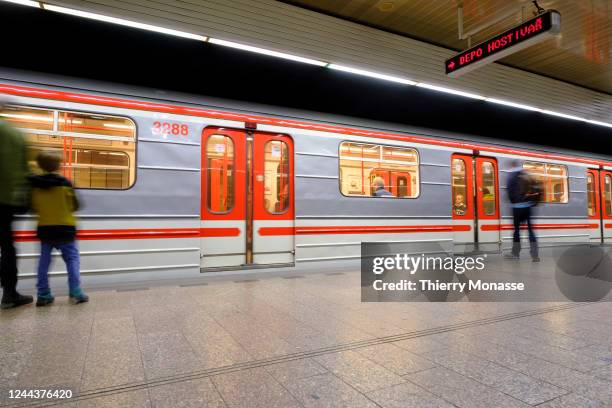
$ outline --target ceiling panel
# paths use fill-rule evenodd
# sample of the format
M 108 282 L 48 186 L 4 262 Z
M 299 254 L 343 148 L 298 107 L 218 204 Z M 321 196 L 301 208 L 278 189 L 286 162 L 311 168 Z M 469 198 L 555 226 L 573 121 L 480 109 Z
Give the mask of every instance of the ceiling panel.
M 451 49 L 460 50 L 468 47 L 467 40 L 459 40 L 457 10 L 459 3 L 463 6 L 465 31 L 515 11 L 511 16 L 480 32 L 471 39 L 473 45 L 521 21 L 521 17 L 530 18 L 535 10 L 531 1 L 519 0 L 326 0 L 292 0 L 286 2 L 298 5 L 437 44 Z M 612 70 L 611 66 L 612 30 L 612 0 L 540 0 L 541 8 L 558 10 L 562 16 L 562 34 L 557 38 L 543 42 L 504 58 L 501 62 L 519 68 L 604 92 L 612 93 Z

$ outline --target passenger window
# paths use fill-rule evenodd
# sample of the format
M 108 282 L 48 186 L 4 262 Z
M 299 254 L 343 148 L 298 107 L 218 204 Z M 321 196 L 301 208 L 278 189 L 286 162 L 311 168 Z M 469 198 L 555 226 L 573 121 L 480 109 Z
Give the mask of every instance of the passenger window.
M 234 208 L 234 146 L 233 141 L 230 137 L 222 135 L 211 135 L 207 141 L 206 148 L 207 194 L 207 207 L 210 212 L 215 213 L 228 213 Z
M 596 205 L 596 195 L 595 197 L 596 192 L 594 180 L 594 177 L 592 173 L 588 172 L 587 175 L 587 200 L 588 216 L 593 216 L 597 214 Z
M 288 147 L 285 142 L 274 140 L 266 142 L 264 149 L 265 156 L 264 163 L 264 206 L 269 213 L 274 214 L 284 213 L 288 210 L 290 203 L 290 181 Z
M 451 178 L 452 176 L 452 189 L 453 211 L 454 215 L 461 216 L 465 216 L 467 209 L 467 200 L 468 194 L 467 189 L 466 166 L 464 159 L 454 158 L 452 161 Z
M 340 146 L 339 162 L 340 168 L 340 189 L 342 194 L 348 196 L 368 196 L 394 198 L 416 198 L 419 194 L 419 179 L 418 152 L 414 149 L 349 142 L 343 142 Z
M 485 215 L 495 215 L 496 211 L 496 199 L 495 168 L 492 163 L 488 162 L 482 162 L 482 184 L 481 188 L 482 196 L 483 209 Z
M 567 168 L 566 166 L 532 162 L 525 162 L 523 165 L 524 170 L 536 179 L 539 183 L 542 189 L 541 202 L 556 203 L 568 203 L 568 191 Z
M 28 144 L 28 161 L 31 171 L 35 173 L 40 172 L 35 159 L 40 151 L 47 150 L 60 152 L 62 158 L 62 174 L 71 180 L 75 188 L 94 189 L 127 189 L 134 184 L 136 171 L 135 160 L 136 128 L 134 123 L 127 118 L 96 114 L 12 106 L 6 106 L 0 114 L 1 118 L 5 119 L 24 133 Z
M 604 201 L 605 215 L 609 217 L 610 216 L 612 216 L 612 176 L 608 175 L 605 175 L 604 182 Z

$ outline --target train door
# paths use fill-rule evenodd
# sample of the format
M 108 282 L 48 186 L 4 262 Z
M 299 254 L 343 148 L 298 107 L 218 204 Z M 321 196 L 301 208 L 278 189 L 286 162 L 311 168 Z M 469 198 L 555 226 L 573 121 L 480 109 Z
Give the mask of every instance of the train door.
M 248 133 L 243 130 L 220 128 L 206 128 L 203 133 L 202 143 L 201 218 L 201 268 L 224 268 L 283 263 L 292 263 L 294 250 L 293 147 L 292 140 L 288 136 L 262 133 Z
M 587 170 L 587 214 L 589 219 L 597 223 L 598 228 L 590 229 L 590 242 L 601 242 L 602 240 L 603 227 L 602 212 L 602 208 L 600 196 L 600 191 L 599 170 Z
M 602 232 L 605 242 L 612 241 L 612 171 L 601 171 L 599 175 L 600 177 L 601 195 Z
M 454 229 L 454 238 L 456 243 L 500 243 L 500 228 L 499 187 L 497 161 L 493 158 L 454 154 L 451 160 L 452 213 Z

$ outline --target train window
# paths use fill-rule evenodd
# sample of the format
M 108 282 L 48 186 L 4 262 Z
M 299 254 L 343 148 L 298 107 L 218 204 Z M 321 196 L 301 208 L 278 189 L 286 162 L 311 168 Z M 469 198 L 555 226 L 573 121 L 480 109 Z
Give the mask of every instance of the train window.
M 543 163 L 529 162 L 525 162 L 522 167 L 530 174 L 537 179 L 543 189 L 541 201 L 549 203 L 568 203 L 568 190 L 567 167 L 562 165 L 556 165 Z
M 496 199 L 495 168 L 491 162 L 484 161 L 481 168 L 482 172 L 482 184 L 481 188 L 482 194 L 482 200 L 483 210 L 485 215 L 495 215 L 496 211 Z
M 277 214 L 286 212 L 289 207 L 290 199 L 290 183 L 288 145 L 282 141 L 273 140 L 266 142 L 264 149 L 265 156 L 264 163 L 264 205 L 268 213 Z
M 207 207 L 210 212 L 215 213 L 228 213 L 234 208 L 234 145 L 233 141 L 230 137 L 222 135 L 212 135 L 208 138 L 206 146 L 207 202 Z
M 596 198 L 595 194 L 596 194 L 594 178 L 593 174 L 589 172 L 587 175 L 587 200 L 588 216 L 593 216 L 597 214 L 596 205 Z
M 452 158 L 452 165 L 451 173 L 452 181 L 453 214 L 459 216 L 465 215 L 467 210 L 467 199 L 468 195 L 467 188 L 466 167 L 465 160 L 458 158 Z
M 419 173 L 418 152 L 414 149 L 349 142 L 342 142 L 340 146 L 340 189 L 342 194 L 348 196 L 372 196 L 398 198 L 416 198 L 419 194 Z
M 28 162 L 31 170 L 35 173 L 40 172 L 35 159 L 39 151 L 52 150 L 60 152 L 62 159 L 62 174 L 70 179 L 76 188 L 89 189 L 127 189 L 133 185 L 136 171 L 135 160 L 136 128 L 134 123 L 128 118 L 77 112 L 15 106 L 5 106 L 0 113 L 0 117 L 11 123 L 25 134 L 28 145 Z
M 612 176 L 606 174 L 604 178 L 604 207 L 605 215 L 609 217 L 612 216 Z

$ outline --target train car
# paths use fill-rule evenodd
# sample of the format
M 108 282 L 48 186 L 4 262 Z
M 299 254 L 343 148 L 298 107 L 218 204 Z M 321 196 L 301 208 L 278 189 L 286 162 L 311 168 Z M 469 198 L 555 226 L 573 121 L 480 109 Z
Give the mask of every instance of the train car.
M 534 222 L 540 241 L 612 242 L 612 159 L 586 157 L 580 154 L 451 138 L 434 131 L 415 133 L 392 124 L 370 127 L 346 118 L 333 120 L 310 112 L 287 115 L 263 106 L 250 111 L 192 95 L 178 95 L 70 80 L 40 75 L 5 71 L 0 73 L 0 93 L 10 98 L 0 117 L 23 131 L 29 143 L 29 164 L 36 173 L 35 154 L 42 149 L 58 150 L 63 156 L 62 173 L 72 180 L 85 207 L 79 213 L 79 234 L 83 274 L 124 274 L 131 277 L 148 273 L 195 274 L 202 272 L 360 258 L 360 244 L 367 241 L 477 243 L 508 247 L 512 237 L 512 220 L 505 189 L 512 160 L 519 159 L 544 185 L 543 202 L 538 206 Z M 21 275 L 33 276 L 38 253 L 34 217 L 25 215 L 16 224 Z M 374 187 L 375 181 L 384 183 L 386 194 L 377 197 Z M 55 262 L 52 273 L 63 274 L 62 262 Z

